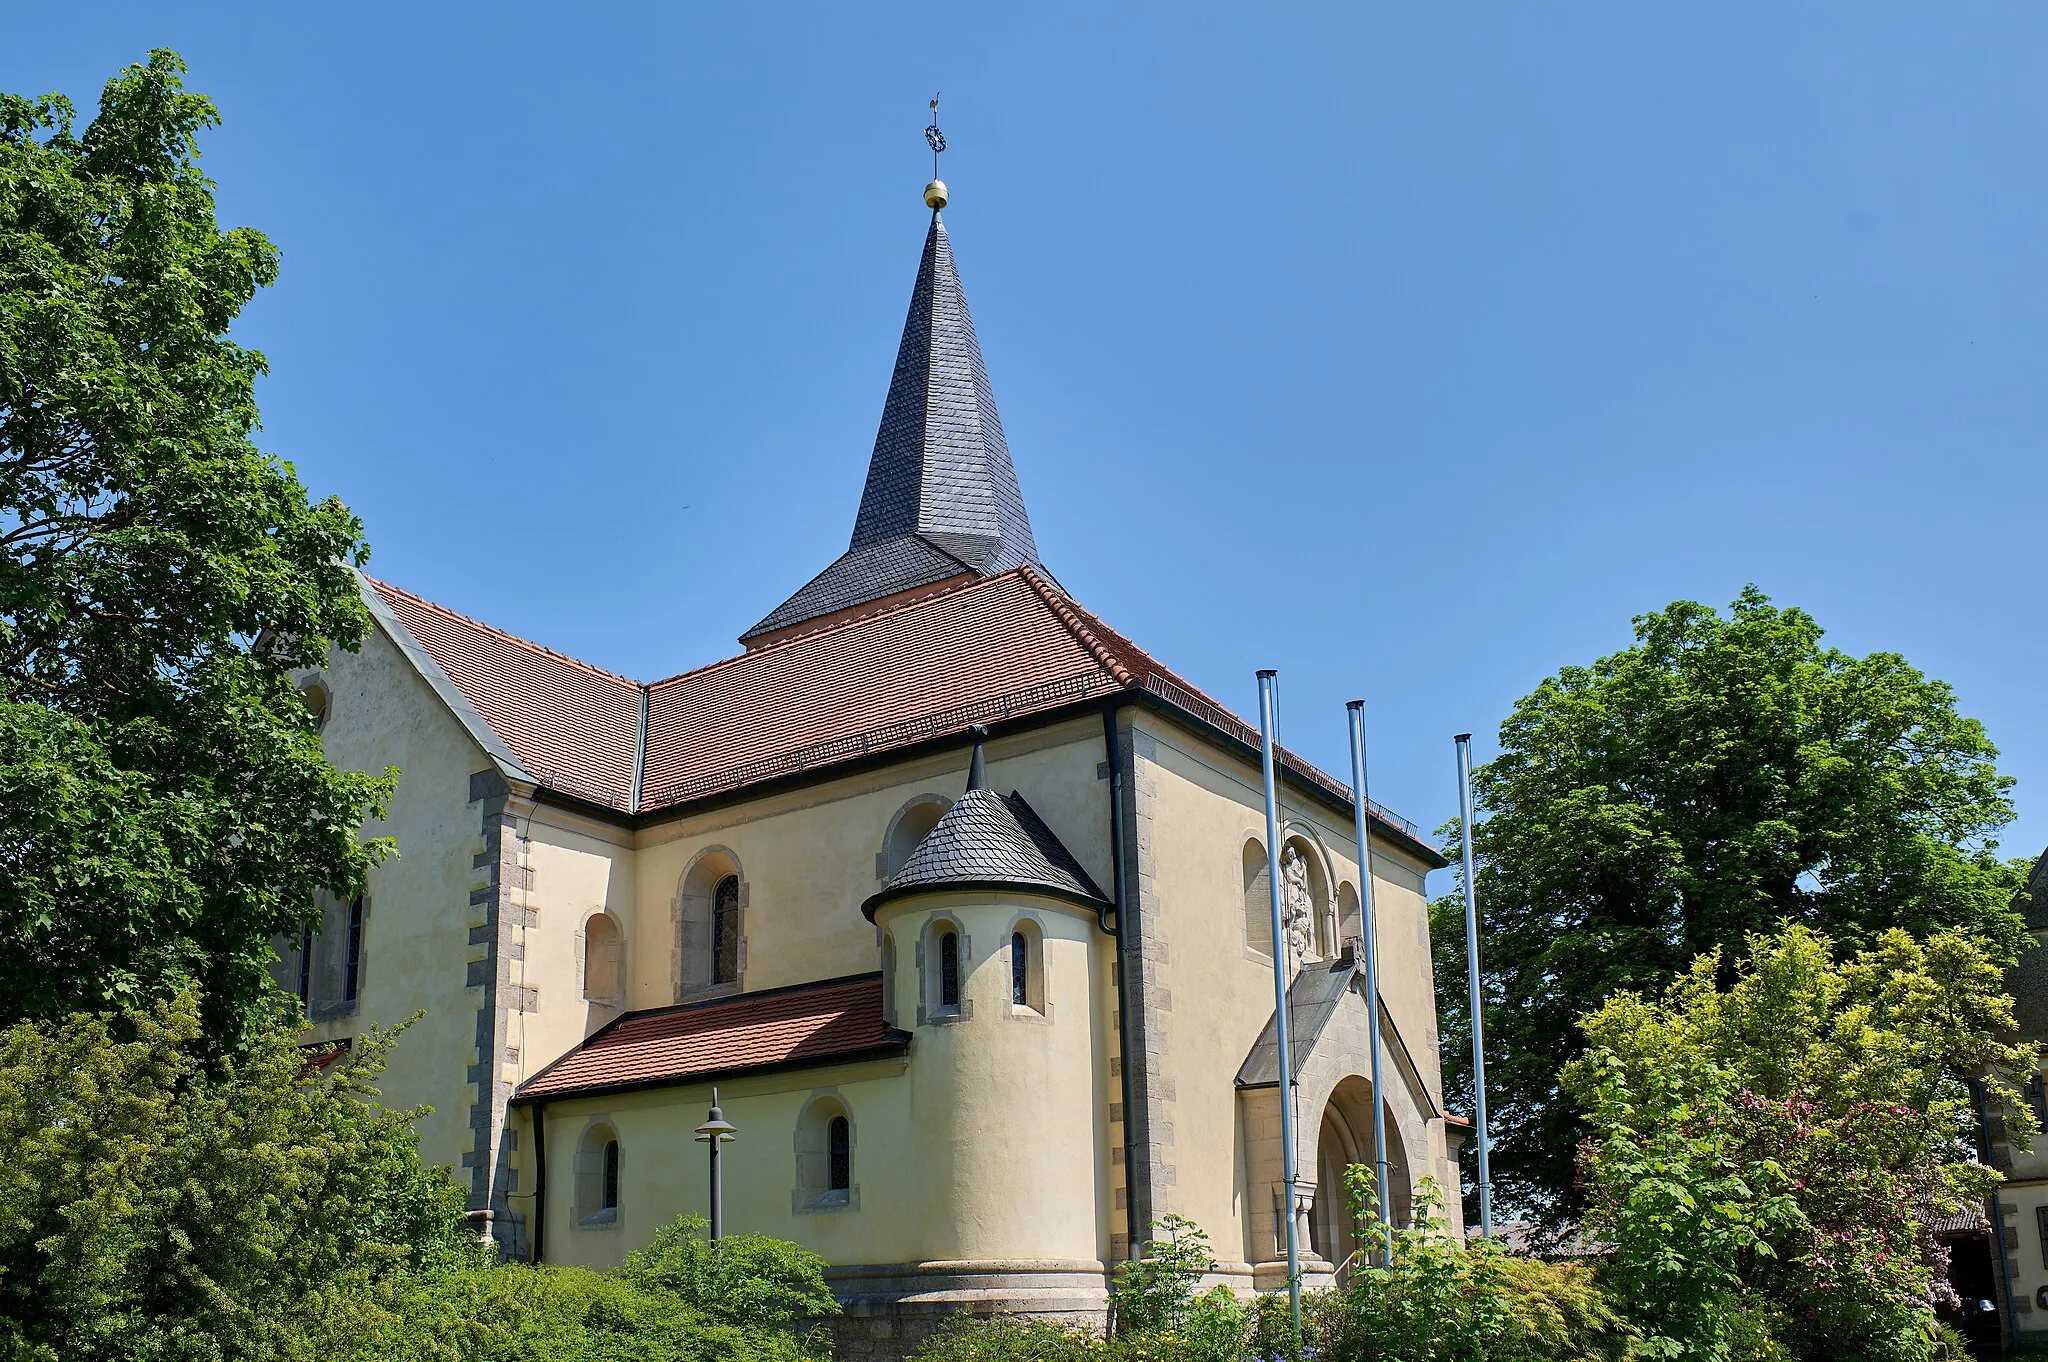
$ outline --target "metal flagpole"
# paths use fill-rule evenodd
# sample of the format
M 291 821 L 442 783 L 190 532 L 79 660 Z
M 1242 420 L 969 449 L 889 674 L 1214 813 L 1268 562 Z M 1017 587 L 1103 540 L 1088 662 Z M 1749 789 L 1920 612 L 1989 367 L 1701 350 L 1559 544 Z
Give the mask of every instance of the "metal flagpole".
M 1290 1319 L 1294 1335 L 1299 1338 L 1301 1325 L 1299 1250 L 1296 1209 L 1297 1167 L 1292 1100 L 1292 1074 L 1285 937 L 1283 933 L 1274 734 L 1277 718 L 1275 670 L 1258 670 L 1261 729 L 1261 751 L 1265 811 L 1272 954 L 1276 1005 L 1276 1035 L 1279 1064 L 1280 1103 L 1283 1149 L 1284 1215 Z
M 1384 1256 L 1391 1226 L 1389 1176 L 1382 1082 L 1382 1054 L 1376 942 L 1376 909 L 1371 868 L 1363 700 L 1352 700 L 1346 705 L 1351 744 L 1355 826 L 1361 879 L 1362 946 L 1367 998 L 1374 1150 L 1381 1242 L 1375 1249 L 1376 1256 Z
M 1471 733 L 1455 735 L 1460 797 L 1460 825 L 1467 942 L 1469 991 L 1475 1090 L 1481 1226 L 1483 1237 L 1491 1237 L 1490 1142 L 1486 1102 L 1478 928 L 1473 861 L 1473 816 L 1470 750 Z

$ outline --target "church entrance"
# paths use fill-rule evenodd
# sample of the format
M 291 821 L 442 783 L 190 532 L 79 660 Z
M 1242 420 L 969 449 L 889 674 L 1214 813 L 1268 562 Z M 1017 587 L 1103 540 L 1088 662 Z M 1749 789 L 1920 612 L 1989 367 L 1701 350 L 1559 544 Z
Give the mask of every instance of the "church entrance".
M 1364 1263 L 1363 1244 L 1346 1189 L 1345 1168 L 1356 1163 L 1370 1168 L 1374 1161 L 1372 1126 L 1372 1087 L 1367 1080 L 1354 1074 L 1339 1082 L 1322 1114 L 1316 1150 L 1316 1192 L 1309 1225 L 1312 1251 L 1336 1267 L 1339 1285 Z M 1388 1149 L 1390 1214 L 1396 1227 L 1407 1225 L 1411 1212 L 1411 1192 L 1405 1154 L 1390 1111 L 1384 1116 Z

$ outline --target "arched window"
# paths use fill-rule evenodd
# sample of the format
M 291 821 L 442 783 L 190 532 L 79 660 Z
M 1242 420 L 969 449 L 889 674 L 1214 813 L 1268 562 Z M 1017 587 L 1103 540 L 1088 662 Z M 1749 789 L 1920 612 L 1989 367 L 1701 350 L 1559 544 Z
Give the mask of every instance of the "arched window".
M 741 986 L 746 963 L 746 921 L 749 893 L 742 868 L 728 849 L 712 846 L 700 852 L 683 875 L 675 905 L 678 940 L 676 986 L 678 1000 L 734 992 Z
M 621 1197 L 620 1191 L 621 1163 L 620 1143 L 614 1128 L 599 1121 L 588 1127 L 579 1141 L 575 1160 L 572 1212 L 577 1228 L 602 1229 L 617 1226 L 620 1217 Z
M 843 1114 L 832 1118 L 828 1127 L 828 1191 L 842 1194 L 851 1190 L 851 1128 L 849 1119 Z
M 796 1134 L 797 1184 L 793 1196 L 793 1210 L 799 1213 L 855 1209 L 857 1204 L 853 1170 L 855 1139 L 850 1113 L 844 1102 L 829 1089 L 812 1098 L 801 1114 Z
M 718 882 L 713 893 L 712 918 L 713 967 L 711 982 L 715 984 L 737 983 L 739 978 L 739 951 L 740 883 L 737 875 L 727 875 Z
M 1029 1005 L 1030 959 L 1029 943 L 1023 932 L 1017 931 L 1011 936 L 1011 988 L 1013 1005 Z
M 936 795 L 921 795 L 906 804 L 893 819 L 876 859 L 876 875 L 878 880 L 886 880 L 896 873 L 950 808 L 948 801 Z
M 958 1010 L 960 1005 L 959 937 L 953 930 L 944 930 L 939 937 L 939 973 L 938 1004 L 941 1009 Z
M 881 960 L 883 1016 L 885 1024 L 896 1025 L 897 1010 L 896 1003 L 896 966 L 894 942 L 892 934 L 884 933 L 881 939 L 880 953 Z
M 1270 959 L 1272 952 L 1272 938 L 1269 871 L 1265 847 L 1255 839 L 1247 839 L 1242 848 L 1242 875 L 1245 942 L 1248 949 Z
M 586 921 L 582 935 L 583 969 L 583 997 L 587 1001 L 614 1005 L 624 999 L 623 936 L 616 922 L 607 914 L 601 912 L 593 915 Z
M 1038 1015 L 1049 1015 L 1046 1002 L 1043 929 L 1037 921 L 1026 917 L 1015 924 L 1009 939 L 1009 984 L 1012 1009 L 1026 1009 Z

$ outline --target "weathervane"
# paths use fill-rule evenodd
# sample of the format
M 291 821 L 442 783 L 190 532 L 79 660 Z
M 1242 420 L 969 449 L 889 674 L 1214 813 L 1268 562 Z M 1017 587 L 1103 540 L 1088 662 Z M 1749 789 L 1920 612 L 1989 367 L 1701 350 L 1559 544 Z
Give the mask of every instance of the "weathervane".
M 947 143 L 938 123 L 939 94 L 936 93 L 930 104 L 933 122 L 925 129 L 925 138 L 933 154 L 933 180 L 925 187 L 924 200 L 935 213 L 945 206 L 948 200 L 948 192 L 944 181 L 938 178 L 939 155 L 947 149 Z

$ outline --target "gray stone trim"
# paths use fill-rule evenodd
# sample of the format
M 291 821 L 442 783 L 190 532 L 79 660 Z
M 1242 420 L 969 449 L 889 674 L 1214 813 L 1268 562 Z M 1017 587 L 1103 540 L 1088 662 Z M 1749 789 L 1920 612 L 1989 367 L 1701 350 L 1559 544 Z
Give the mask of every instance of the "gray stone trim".
M 537 989 L 511 982 L 511 965 L 524 957 L 524 944 L 517 934 L 536 919 L 531 907 L 507 905 L 508 894 L 531 887 L 531 872 L 520 863 L 519 840 L 513 814 L 507 810 L 509 787 L 500 772 L 486 770 L 470 777 L 470 802 L 477 806 L 483 850 L 471 858 L 484 883 L 470 892 L 468 945 L 484 947 L 483 958 L 467 962 L 465 984 L 480 991 L 474 1035 L 479 1060 L 465 1071 L 474 1091 L 467 1121 L 473 1133 L 471 1149 L 462 1156 L 461 1166 L 470 1173 L 465 1207 L 473 1213 L 481 1213 L 503 1256 L 519 1259 L 527 1253 L 524 1218 L 514 1213 L 509 1199 L 516 1182 L 510 1159 L 517 1142 L 508 1126 L 507 1109 L 514 1085 L 502 1077 L 504 1057 L 515 1054 L 509 1023 L 510 1013 L 536 1010 Z
M 1118 888 L 1119 914 L 1117 987 L 1130 989 L 1129 1082 L 1132 1110 L 1122 1113 L 1129 1123 L 1125 1138 L 1137 1157 L 1126 1159 L 1124 1201 L 1131 1236 L 1141 1241 L 1148 1235 L 1151 1222 L 1172 1209 L 1162 1193 L 1175 1184 L 1175 1168 L 1165 1155 L 1171 1144 L 1173 1085 L 1162 1071 L 1168 1047 L 1170 1012 L 1160 1005 L 1166 991 L 1169 952 L 1158 932 L 1160 906 L 1155 874 L 1153 820 L 1157 788 L 1155 739 L 1132 724 L 1133 709 L 1118 711 L 1116 759 L 1121 767 L 1119 815 L 1125 852 L 1123 882 Z M 1121 1064 L 1112 1064 L 1114 1074 L 1123 1079 Z
M 498 768 L 496 773 L 479 773 L 471 778 L 471 802 L 477 802 L 477 781 L 481 775 L 496 774 L 501 785 L 506 780 L 516 780 L 532 785 L 539 783 L 417 640 L 361 572 L 353 569 L 359 593 L 372 617 L 416 671 Z

